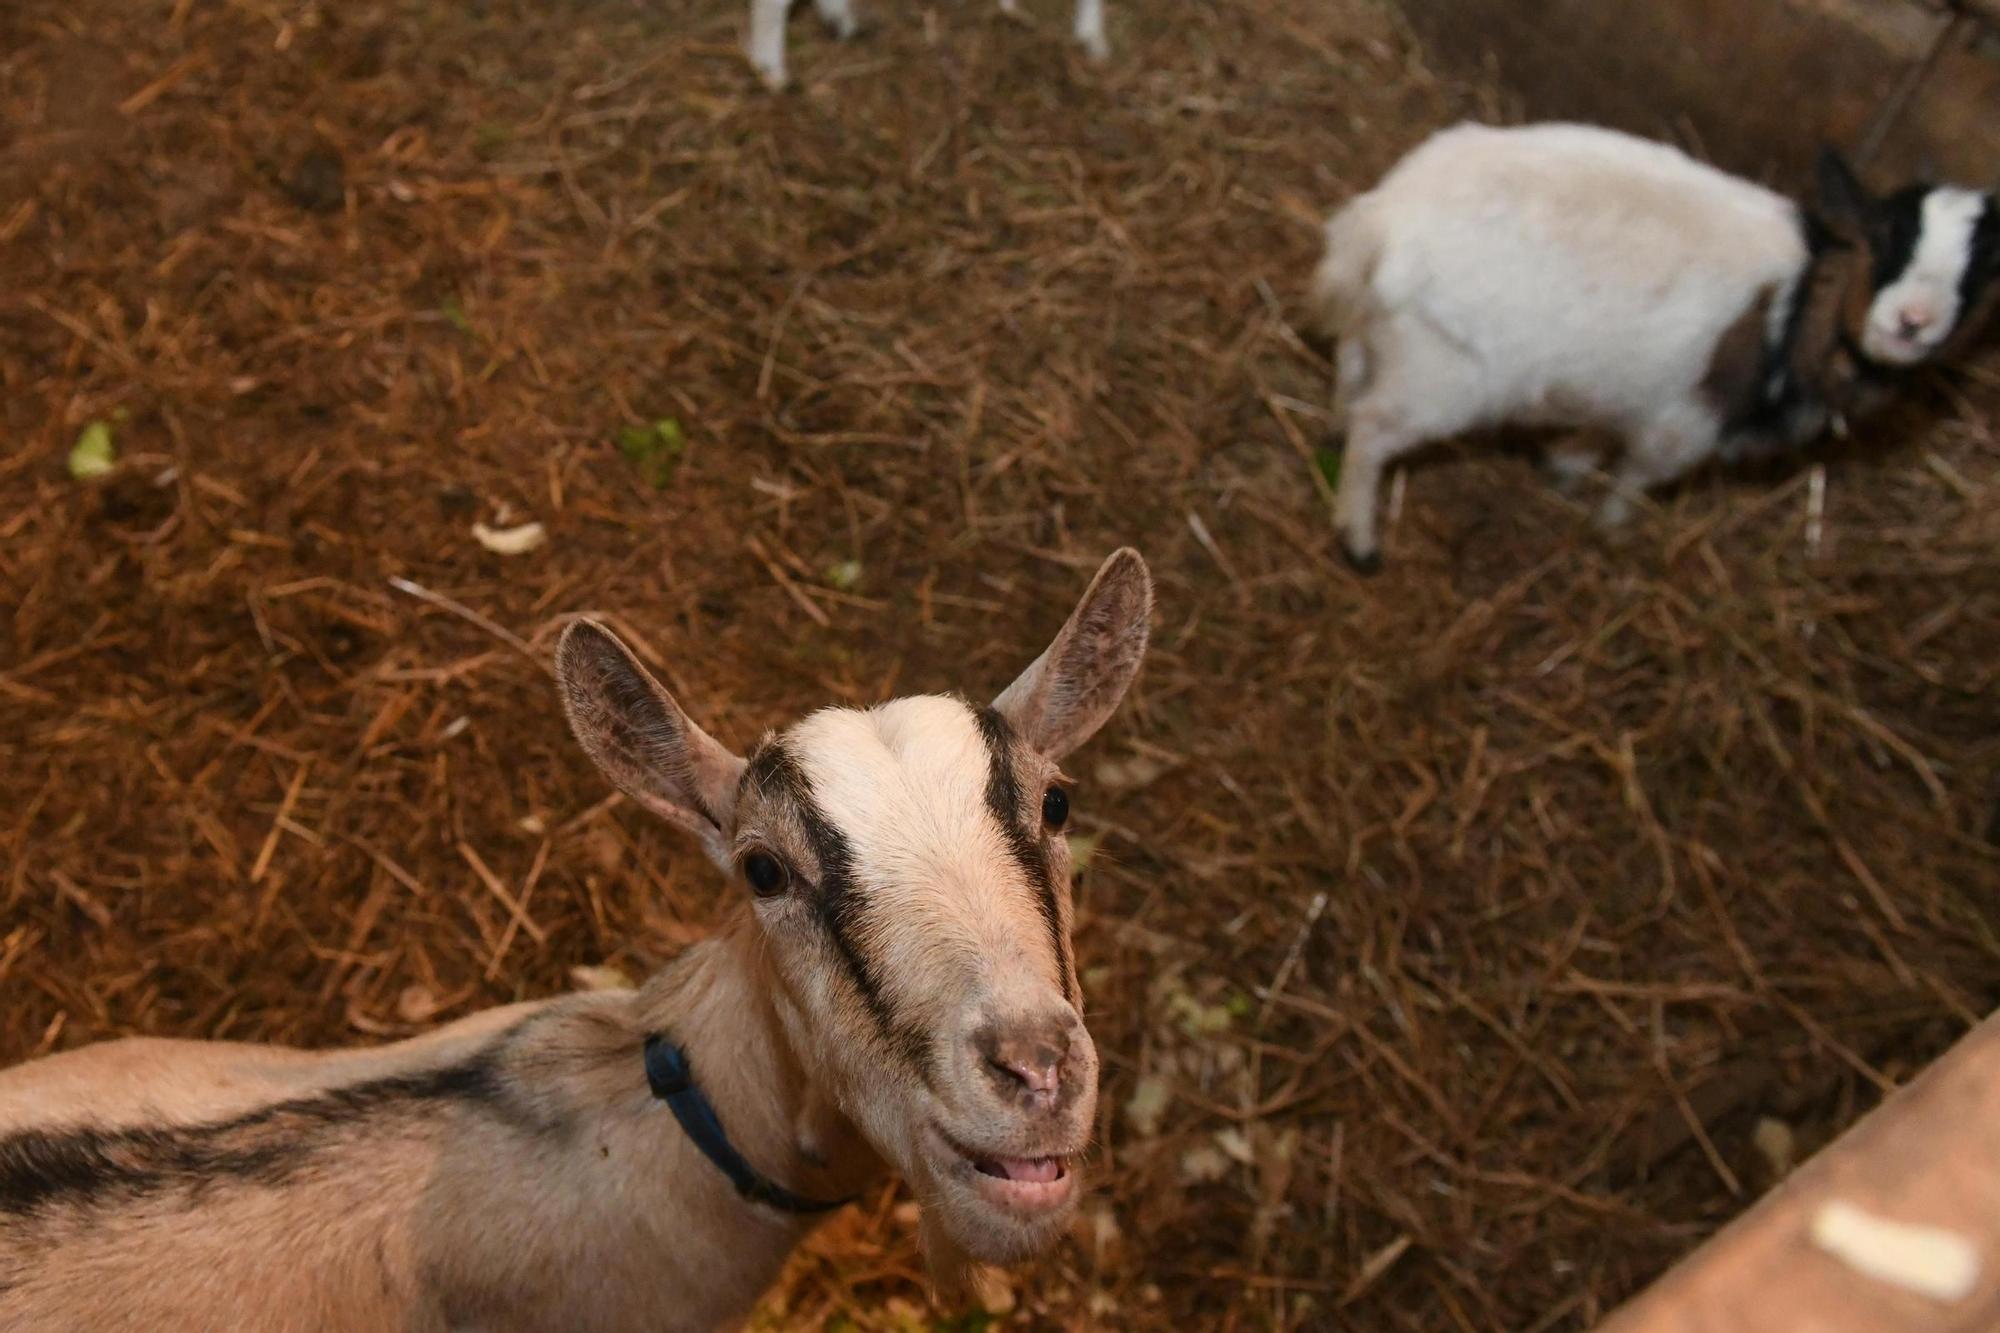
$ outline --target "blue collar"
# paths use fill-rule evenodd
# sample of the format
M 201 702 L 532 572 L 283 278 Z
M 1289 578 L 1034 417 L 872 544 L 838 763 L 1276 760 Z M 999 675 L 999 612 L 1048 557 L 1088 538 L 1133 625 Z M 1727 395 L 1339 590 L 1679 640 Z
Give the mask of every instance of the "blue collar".
M 671 1040 L 657 1033 L 645 1037 L 644 1062 L 648 1082 L 654 1096 L 665 1101 L 685 1133 L 702 1154 L 729 1178 L 739 1194 L 747 1200 L 784 1211 L 805 1214 L 832 1211 L 854 1201 L 851 1197 L 830 1201 L 813 1200 L 793 1193 L 757 1172 L 732 1145 L 711 1103 L 696 1085 L 686 1052 Z

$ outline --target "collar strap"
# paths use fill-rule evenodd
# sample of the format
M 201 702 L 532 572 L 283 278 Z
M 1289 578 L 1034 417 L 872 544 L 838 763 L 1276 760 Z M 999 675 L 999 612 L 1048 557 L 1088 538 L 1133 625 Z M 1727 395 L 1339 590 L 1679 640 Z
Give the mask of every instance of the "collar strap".
M 1821 292 L 1823 268 L 1831 256 L 1852 247 L 1807 214 L 1799 214 L 1799 224 L 1807 249 L 1807 262 L 1793 283 L 1789 307 L 1780 327 L 1765 332 L 1756 382 L 1746 397 L 1726 411 L 1726 428 L 1733 432 L 1782 431 L 1782 424 L 1793 412 L 1816 404 L 1838 418 L 1844 410 L 1846 396 L 1825 376 L 1803 376 L 1798 365 L 1799 345 L 1812 324 L 1828 317 L 1817 305 L 1828 298 Z M 1876 383 L 1890 378 L 1893 369 L 1868 356 L 1835 315 L 1830 340 L 1807 354 L 1813 365 L 1820 358 L 1845 358 L 1855 378 Z
M 647 1035 L 644 1045 L 644 1062 L 647 1079 L 653 1095 L 666 1103 L 685 1133 L 698 1150 L 731 1181 L 738 1193 L 747 1200 L 791 1213 L 810 1214 L 834 1210 L 854 1201 L 851 1197 L 829 1201 L 810 1199 L 791 1192 L 756 1171 L 732 1145 L 711 1103 L 694 1082 L 691 1066 L 684 1049 L 658 1033 Z
M 1800 335 L 1807 312 L 1806 307 L 1816 295 L 1815 281 L 1823 264 L 1835 253 L 1853 250 L 1856 242 L 1844 240 L 1808 213 L 1801 218 L 1809 256 L 1807 265 L 1801 276 L 1790 316 L 1778 344 L 1768 350 L 1774 355 L 1788 356 Z M 1898 368 L 1880 361 L 1866 353 L 1842 320 L 1835 317 L 1833 346 L 1827 351 L 1837 351 L 1848 358 L 1856 374 L 1864 378 L 1882 380 L 1893 378 Z

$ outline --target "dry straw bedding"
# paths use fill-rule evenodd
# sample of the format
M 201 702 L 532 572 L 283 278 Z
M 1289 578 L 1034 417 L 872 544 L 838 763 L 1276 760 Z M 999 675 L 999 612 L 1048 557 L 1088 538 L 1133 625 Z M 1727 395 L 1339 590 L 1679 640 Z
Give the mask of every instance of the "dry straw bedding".
M 0 22 L 0 1010 L 0 1060 L 133 1032 L 321 1043 L 389 1038 L 494 1002 L 561 991 L 578 965 L 642 973 L 706 930 L 732 894 L 687 846 L 613 799 L 564 735 L 545 664 L 564 617 L 588 610 L 616 624 L 713 730 L 737 743 L 817 702 L 1000 685 L 1042 641 L 1105 550 L 1140 545 L 1162 584 L 1156 649 L 1130 708 L 1080 761 L 1081 953 L 1106 1074 L 1096 1196 L 1076 1242 L 1016 1285 L 1013 1318 L 1072 1328 L 1576 1329 L 1685 1251 L 1769 1182 L 1751 1131 L 1767 1115 L 1820 1142 L 1996 1003 L 1998 861 L 1984 837 L 2000 755 L 2000 474 L 1992 361 L 1924 382 L 1912 407 L 1813 469 L 1696 482 L 1608 547 L 1515 456 L 1459 449 L 1409 474 L 1381 578 L 1358 581 L 1337 563 L 1317 467 L 1328 366 L 1286 326 L 1321 214 L 1437 123 L 1506 107 L 1428 75 L 1390 13 L 1367 0 L 1179 0 L 1113 6 L 1114 64 L 1078 64 L 1054 9 L 1012 22 L 977 6 L 887 6 L 868 41 L 836 49 L 799 19 L 796 95 L 764 96 L 735 52 L 736 6 L 628 1 L 24 0 Z M 770 1306 L 773 1327 L 899 1326 L 920 1307 L 911 1229 L 888 1193 L 817 1237 Z M 86 485 L 63 462 L 88 422 L 114 426 L 118 468 Z M 486 551 L 470 530 L 537 521 L 546 542 L 515 556 Z

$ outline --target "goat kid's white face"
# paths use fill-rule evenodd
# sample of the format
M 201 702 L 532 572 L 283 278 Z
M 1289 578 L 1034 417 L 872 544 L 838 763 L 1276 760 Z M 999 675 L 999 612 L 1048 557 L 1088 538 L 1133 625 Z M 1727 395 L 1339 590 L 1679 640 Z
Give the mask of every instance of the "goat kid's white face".
M 556 654 L 566 707 L 578 740 L 630 797 L 699 836 L 712 857 L 742 880 L 767 943 L 792 1044 L 879 1151 L 900 1169 L 946 1234 L 976 1260 L 1010 1263 L 1043 1249 L 1060 1234 L 1080 1192 L 1076 1164 L 1093 1124 L 1098 1059 L 1085 1029 L 1072 947 L 1067 791 L 1057 763 L 1109 718 L 1135 675 L 1145 648 L 1152 588 L 1143 560 L 1127 549 L 1108 559 L 1054 642 L 988 707 L 940 696 L 904 698 L 869 709 L 829 708 L 761 741 L 746 761 L 697 728 L 611 633 L 588 621 L 570 627 Z
M 1819 169 L 1819 213 L 1834 232 L 1866 250 L 1869 270 L 1868 291 L 1856 312 L 1859 326 L 1853 335 L 1865 355 L 1885 365 L 1908 366 L 1939 356 L 1990 312 L 2000 283 L 2000 197 L 1961 187 L 1913 185 L 1882 198 L 1871 195 L 1837 153 L 1823 154 Z

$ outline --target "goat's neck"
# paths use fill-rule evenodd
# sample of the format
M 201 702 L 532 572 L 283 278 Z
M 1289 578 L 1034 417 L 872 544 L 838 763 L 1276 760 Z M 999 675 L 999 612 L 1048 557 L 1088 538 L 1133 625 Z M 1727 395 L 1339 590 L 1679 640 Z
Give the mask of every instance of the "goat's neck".
M 850 1196 L 883 1173 L 881 1160 L 837 1107 L 830 1091 L 819 1085 L 794 1045 L 778 1010 L 776 983 L 753 920 L 739 913 L 719 931 L 645 984 L 635 996 L 633 1015 L 641 1034 L 660 1033 L 685 1050 L 695 1081 L 715 1109 L 738 1153 L 771 1181 L 805 1197 L 830 1200 Z M 701 1159 L 696 1169 L 714 1174 L 715 1167 Z
M 1823 238 L 1813 241 L 1810 256 L 1795 285 L 1793 314 L 1781 345 L 1773 349 L 1776 360 L 1793 377 L 1805 398 L 1833 415 L 1844 415 L 1873 406 L 1887 378 L 1884 368 L 1865 361 L 1843 335 L 1844 312 L 1857 285 L 1867 282 L 1869 260 L 1865 249 Z
M 558 1000 L 502 1032 L 491 1052 L 512 1095 L 508 1114 L 514 1122 L 551 1127 L 541 1153 L 525 1152 L 512 1136 L 497 1143 L 463 1134 L 447 1148 L 462 1195 L 450 1214 L 464 1224 L 440 1243 L 455 1289 L 476 1293 L 516 1289 L 521 1271 L 555 1274 L 535 1293 L 552 1302 L 547 1311 L 494 1326 L 714 1328 L 740 1318 L 776 1277 L 790 1251 L 824 1213 L 786 1213 L 745 1200 L 649 1089 L 643 1052 L 647 1035 L 656 1032 L 678 1044 L 737 1153 L 765 1178 L 804 1198 L 828 1201 L 852 1196 L 885 1172 L 879 1157 L 813 1078 L 789 1036 L 754 921 L 736 918 L 635 991 L 601 992 Z M 494 1228 L 488 1219 L 512 1210 L 545 1219 L 531 1235 Z M 535 1164 L 522 1172 L 495 1171 L 496 1159 Z M 570 1276 L 585 1251 L 589 1277 Z

